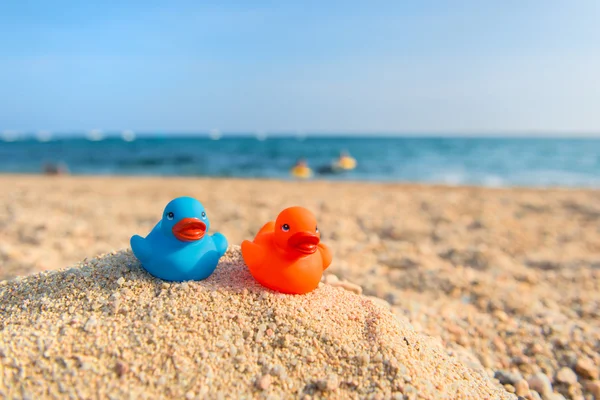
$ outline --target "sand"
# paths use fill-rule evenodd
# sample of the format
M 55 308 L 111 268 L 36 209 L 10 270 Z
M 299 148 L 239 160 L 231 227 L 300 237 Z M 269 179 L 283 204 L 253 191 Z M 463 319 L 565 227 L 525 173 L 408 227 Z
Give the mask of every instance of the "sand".
M 127 248 L 131 234 L 145 234 L 154 226 L 165 204 L 175 196 L 192 195 L 206 204 L 213 230 L 222 231 L 233 245 L 253 236 L 260 227 L 287 205 L 304 205 L 316 213 L 324 241 L 334 249 L 334 259 L 326 281 L 339 286 L 338 277 L 347 288 L 378 299 L 373 301 L 388 309 L 402 321 L 409 320 L 417 333 L 432 336 L 450 354 L 472 370 L 487 375 L 507 390 L 531 399 L 585 399 L 600 398 L 600 196 L 599 191 L 459 188 L 384 184 L 309 182 L 300 183 L 269 181 L 208 179 L 49 177 L 0 176 L 0 186 L 9 189 L 0 193 L 0 279 L 42 270 L 63 268 L 105 252 Z
M 8 397 L 99 398 L 285 398 L 291 395 L 300 398 L 395 398 L 504 399 L 515 398 L 493 384 L 488 377 L 470 369 L 446 354 L 440 343 L 414 332 L 407 321 L 397 319 L 385 308 L 364 297 L 323 284 L 311 294 L 300 296 L 278 294 L 264 289 L 253 280 L 243 262 L 238 246 L 234 246 L 226 255 L 213 275 L 207 281 L 169 284 L 148 276 L 129 250 L 107 255 L 70 269 L 39 274 L 0 285 L 1 394 Z

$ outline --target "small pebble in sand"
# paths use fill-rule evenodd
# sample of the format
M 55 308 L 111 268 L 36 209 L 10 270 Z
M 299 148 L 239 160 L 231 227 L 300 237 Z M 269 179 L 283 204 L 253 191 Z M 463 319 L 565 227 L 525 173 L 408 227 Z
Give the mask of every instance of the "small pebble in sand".
M 504 386 L 506 390 L 510 393 L 515 393 L 516 390 L 514 386 L 510 384 L 505 384 Z
M 522 379 L 522 378 L 521 374 L 503 370 L 499 370 L 495 372 L 495 376 L 494 377 L 499 380 L 501 384 L 510 384 L 514 385 L 514 384 Z
M 264 391 L 268 389 L 270 386 L 272 382 L 272 377 L 269 375 L 264 375 L 258 379 L 257 382 L 257 386 L 259 389 Z
M 562 367 L 556 374 L 555 380 L 560 383 L 562 383 L 570 385 L 577 383 L 577 376 L 573 370 L 567 367 Z
M 575 368 L 576 372 L 584 378 L 587 379 L 595 380 L 599 378 L 599 374 L 598 367 L 594 364 L 592 360 L 588 358 L 580 358 L 577 362 Z
M 585 385 L 586 390 L 590 392 L 596 399 L 600 399 L 600 381 L 588 381 Z
M 529 389 L 534 390 L 543 396 L 549 395 L 553 391 L 551 381 L 544 373 L 538 372 L 528 379 Z
M 524 379 L 521 379 L 514 384 L 516 394 L 519 396 L 525 396 L 529 394 L 530 393 L 529 386 L 528 382 Z
M 362 287 L 356 284 L 349 282 L 345 280 L 340 280 L 336 275 L 332 274 L 325 275 L 324 281 L 325 283 L 334 287 L 339 287 L 345 290 L 358 294 L 362 294 Z
M 129 370 L 129 369 L 128 365 L 121 361 L 117 361 L 116 365 L 115 366 L 115 370 L 118 376 L 120 377 L 126 374 Z
M 93 314 L 87 321 L 84 326 L 83 329 L 87 332 L 92 332 L 92 330 L 96 327 L 98 323 L 96 318 Z
M 335 391 L 339 386 L 339 380 L 338 376 L 334 374 L 330 374 L 327 378 L 318 382 L 318 386 L 320 390 L 325 391 Z

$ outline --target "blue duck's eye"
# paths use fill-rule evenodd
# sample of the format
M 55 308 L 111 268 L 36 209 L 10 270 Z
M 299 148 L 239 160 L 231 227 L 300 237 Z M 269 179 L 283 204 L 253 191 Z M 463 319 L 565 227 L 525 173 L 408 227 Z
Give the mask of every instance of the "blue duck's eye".
M 288 232 L 290 230 L 290 226 L 287 224 L 283 224 L 281 228 L 283 230 L 281 231 Z
M 206 219 L 206 212 L 203 211 L 201 214 L 202 218 L 205 219 Z
M 174 218 L 174 214 L 173 212 L 169 212 L 167 215 L 167 217 L 169 220 L 173 220 Z

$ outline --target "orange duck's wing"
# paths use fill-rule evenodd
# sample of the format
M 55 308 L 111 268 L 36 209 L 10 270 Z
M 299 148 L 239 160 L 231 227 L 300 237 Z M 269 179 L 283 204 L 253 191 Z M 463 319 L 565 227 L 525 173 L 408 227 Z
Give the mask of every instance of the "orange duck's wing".
M 332 253 L 330 249 L 325 244 L 321 243 L 318 244 L 319 251 L 321 255 L 323 263 L 323 270 L 327 269 L 331 263 L 332 261 Z
M 250 241 L 246 240 L 242 242 L 241 247 L 242 256 L 247 266 L 252 270 L 260 267 L 263 263 L 265 256 L 264 248 Z
M 269 222 L 267 222 L 260 230 L 257 234 L 257 236 L 264 233 L 274 232 L 275 224 L 274 220 Z

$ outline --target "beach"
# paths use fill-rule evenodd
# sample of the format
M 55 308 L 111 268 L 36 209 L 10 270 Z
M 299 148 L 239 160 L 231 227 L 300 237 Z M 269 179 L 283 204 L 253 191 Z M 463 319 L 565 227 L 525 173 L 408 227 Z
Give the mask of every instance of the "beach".
M 146 235 L 159 219 L 165 205 L 176 196 L 192 196 L 203 202 L 211 221 L 211 232 L 222 232 L 233 246 L 252 238 L 264 223 L 275 218 L 281 209 L 294 205 L 306 206 L 316 214 L 323 241 L 332 248 L 335 257 L 323 281 L 365 298 L 392 313 L 416 335 L 439 343 L 445 354 L 459 360 L 467 369 L 487 378 L 506 391 L 531 399 L 600 399 L 600 190 L 559 189 L 502 189 L 345 182 L 178 178 L 1 175 L 0 180 L 0 280 L 45 271 L 67 269 L 99 255 L 128 249 L 132 234 Z M 436 391 L 422 389 L 430 395 Z

